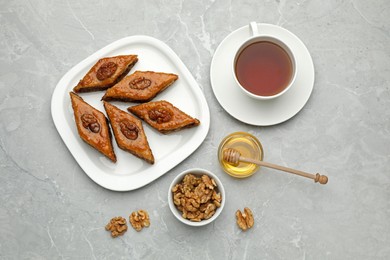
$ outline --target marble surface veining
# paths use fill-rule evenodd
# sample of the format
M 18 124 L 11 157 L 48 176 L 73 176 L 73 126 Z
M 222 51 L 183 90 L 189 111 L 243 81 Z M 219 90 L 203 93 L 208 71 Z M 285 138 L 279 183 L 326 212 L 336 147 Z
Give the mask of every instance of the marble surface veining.
M 8 1 L 2 0 L 0 7 L 0 259 L 390 259 L 390 3 L 384 0 L 372 1 L 355 0 L 243 1 L 220 0 L 84 1 L 64 0 Z M 138 34 L 150 35 L 168 44 L 179 56 L 194 76 L 209 104 L 212 119 L 209 132 L 203 144 L 189 157 L 162 177 L 138 190 L 120 193 L 107 190 L 94 183 L 77 164 L 55 129 L 50 112 L 51 95 L 59 79 L 78 62 L 108 44 L 123 37 Z M 225 112 L 216 99 L 211 88 L 209 72 L 211 59 L 218 45 L 229 33 L 251 21 L 277 24 L 293 32 L 305 43 L 312 56 L 315 68 L 315 83 L 311 98 L 301 112 L 287 122 L 269 127 L 250 126 L 235 120 Z M 167 188 L 178 172 L 193 167 L 201 167 L 215 172 L 224 184 L 227 194 L 225 210 L 213 224 L 200 228 L 191 228 L 180 223 L 170 212 L 167 202 Z M 265 149 L 265 157 L 268 161 L 308 171 L 327 174 L 330 180 L 327 186 L 315 185 L 305 179 L 266 169 L 248 179 L 236 180 L 223 173 L 217 162 L 216 153 L 218 145 L 224 136 L 235 131 L 247 131 L 259 137 Z M 104 227 L 111 217 L 119 215 L 127 217 L 131 211 L 141 207 L 150 211 L 151 227 L 138 233 L 131 229 L 121 238 L 112 239 Z M 245 206 L 252 208 L 255 216 L 255 226 L 247 232 L 241 232 L 235 222 L 234 211 Z

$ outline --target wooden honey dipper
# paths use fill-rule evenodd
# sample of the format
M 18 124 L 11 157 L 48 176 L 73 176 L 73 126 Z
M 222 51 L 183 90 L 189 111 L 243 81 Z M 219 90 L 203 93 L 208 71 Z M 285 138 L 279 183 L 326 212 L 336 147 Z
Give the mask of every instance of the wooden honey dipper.
M 235 149 L 231 148 L 228 148 L 223 151 L 223 160 L 235 166 L 237 166 L 240 162 L 244 162 L 256 164 L 262 166 L 279 170 L 298 175 L 309 178 L 314 180 L 315 183 L 318 182 L 321 184 L 326 184 L 328 181 L 328 177 L 324 175 L 320 175 L 319 173 L 315 174 L 308 173 L 301 171 L 278 165 L 254 159 L 248 158 L 241 156 L 240 152 Z

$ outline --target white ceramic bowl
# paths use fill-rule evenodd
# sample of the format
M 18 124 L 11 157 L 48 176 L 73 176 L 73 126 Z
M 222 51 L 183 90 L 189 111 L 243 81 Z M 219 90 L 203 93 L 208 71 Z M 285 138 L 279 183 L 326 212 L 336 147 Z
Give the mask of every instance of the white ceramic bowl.
M 223 209 L 225 204 L 226 198 L 224 187 L 218 177 L 214 174 L 207 170 L 198 168 L 193 168 L 184 171 L 177 175 L 172 182 L 169 188 L 168 193 L 168 203 L 171 211 L 176 218 L 183 223 L 192 226 L 203 226 L 208 224 L 212 222 L 219 216 Z M 209 177 L 214 179 L 217 185 L 217 189 L 221 194 L 222 198 L 221 205 L 218 209 L 217 207 L 215 214 L 209 219 L 198 222 L 194 222 L 189 220 L 182 217 L 182 213 L 178 210 L 174 204 L 173 200 L 172 189 L 176 184 L 181 182 L 186 174 L 190 173 L 198 177 L 204 175 L 208 175 Z

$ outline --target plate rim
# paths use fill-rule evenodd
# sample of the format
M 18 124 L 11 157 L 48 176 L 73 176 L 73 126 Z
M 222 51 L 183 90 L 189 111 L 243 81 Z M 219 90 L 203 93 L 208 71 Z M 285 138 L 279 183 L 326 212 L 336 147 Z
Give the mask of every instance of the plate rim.
M 270 27 L 274 29 L 281 30 L 293 37 L 295 41 L 303 47 L 305 51 L 308 55 L 310 66 L 312 69 L 312 82 L 310 87 L 310 91 L 307 97 L 296 112 L 290 116 L 281 120 L 276 120 L 270 123 L 264 123 L 254 122 L 250 120 L 244 119 L 236 115 L 231 113 L 231 109 L 227 109 L 220 100 L 221 98 L 216 92 L 213 82 L 213 77 L 215 64 L 216 55 L 229 38 L 233 35 L 246 28 L 250 28 L 248 24 L 238 28 L 228 34 L 220 43 L 216 49 L 213 55 L 210 66 L 210 82 L 213 93 L 218 102 L 223 109 L 231 116 L 237 120 L 246 124 L 256 126 L 271 126 L 275 125 L 280 124 L 287 121 L 297 115 L 303 108 L 309 100 L 314 88 L 315 78 L 315 70 L 313 60 L 309 51 L 304 43 L 295 34 L 288 30 L 280 26 L 274 24 L 264 23 L 257 23 L 258 26 L 265 26 Z M 274 100 L 256 100 L 260 103 L 267 102 L 271 102 Z M 240 94 L 245 95 L 244 92 Z
M 188 69 L 176 53 L 166 44 L 160 40 L 150 36 L 144 35 L 134 35 L 122 38 L 106 45 L 79 62 L 71 68 L 61 77 L 53 91 L 51 101 L 51 113 L 54 124 L 58 133 L 75 160 L 89 178 L 102 187 L 114 191 L 129 191 L 138 189 L 154 181 L 182 162 L 196 150 L 203 142 L 207 136 L 210 126 L 210 110 L 204 94 L 202 90 Z M 113 178 L 120 179 L 113 186 L 114 181 L 106 182 L 107 178 L 112 179 L 113 175 L 109 175 L 103 178 L 94 174 L 90 173 L 88 165 L 80 161 L 77 155 L 77 145 L 69 142 L 70 137 L 67 137 L 68 132 L 61 127 L 66 126 L 66 119 L 60 120 L 62 112 L 61 106 L 69 91 L 68 81 L 87 64 L 91 62 L 95 62 L 107 53 L 112 52 L 124 46 L 133 44 L 135 43 L 145 43 L 151 45 L 160 51 L 169 58 L 175 67 L 179 68 L 184 75 L 179 75 L 188 81 L 190 89 L 194 92 L 200 111 L 201 124 L 198 126 L 188 142 L 193 142 L 189 145 L 185 145 L 180 148 L 181 153 L 180 160 L 169 154 L 164 160 L 149 166 L 147 170 L 153 171 L 153 175 L 144 182 L 133 183 L 131 179 L 139 175 L 139 173 L 129 176 L 118 175 Z M 122 178 L 130 179 L 125 185 Z M 191 140 L 196 136 L 195 140 Z

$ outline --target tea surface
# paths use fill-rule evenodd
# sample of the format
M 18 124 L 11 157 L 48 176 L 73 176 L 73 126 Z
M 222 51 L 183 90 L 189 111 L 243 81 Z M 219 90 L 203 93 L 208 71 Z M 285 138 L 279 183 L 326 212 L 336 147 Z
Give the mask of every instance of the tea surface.
M 235 72 L 238 80 L 245 89 L 254 94 L 264 96 L 273 96 L 283 91 L 289 85 L 292 75 L 292 63 L 290 58 L 286 51 L 279 46 L 271 42 L 265 41 L 259 41 L 249 45 L 242 50 L 237 59 L 235 66 Z

